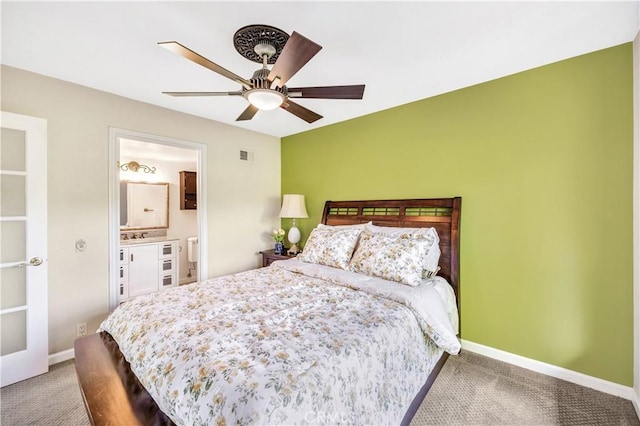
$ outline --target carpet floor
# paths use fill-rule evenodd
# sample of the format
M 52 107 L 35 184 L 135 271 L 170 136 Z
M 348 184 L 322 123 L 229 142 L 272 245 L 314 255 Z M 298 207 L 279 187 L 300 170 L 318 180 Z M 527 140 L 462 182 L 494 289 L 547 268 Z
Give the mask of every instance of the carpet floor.
M 533 372 L 469 352 L 465 352 L 459 356 L 451 356 L 448 360 L 413 420 L 411 426 L 432 425 L 629 425 L 640 426 L 640 422 L 630 401 Z M 49 373 L 2 388 L 0 392 L 0 426 L 45 425 L 84 426 L 89 424 L 78 387 L 73 360 L 51 366 Z
M 450 356 L 412 422 L 412 426 L 429 425 L 594 425 L 640 425 L 631 401 L 548 376 L 466 351 L 459 356 Z
M 0 390 L 0 426 L 53 425 L 83 426 L 90 424 L 87 416 L 75 373 L 75 364 L 73 360 L 50 366 L 48 373 L 5 387 Z

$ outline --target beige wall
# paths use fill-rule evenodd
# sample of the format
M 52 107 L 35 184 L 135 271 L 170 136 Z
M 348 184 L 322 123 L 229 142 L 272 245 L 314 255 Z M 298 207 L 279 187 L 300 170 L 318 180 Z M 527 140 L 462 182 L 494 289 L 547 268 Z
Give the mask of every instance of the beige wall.
M 208 157 L 207 207 L 208 211 L 208 276 L 216 276 L 256 267 L 260 263 L 256 252 L 270 246 L 268 231 L 279 223 L 280 183 L 280 139 L 193 116 L 161 108 L 103 92 L 9 67 L 2 66 L 1 83 L 2 95 L 1 110 L 43 118 L 48 121 L 48 222 L 49 350 L 51 354 L 72 348 L 76 323 L 87 322 L 89 330 L 95 330 L 108 312 L 109 296 L 109 229 L 108 130 L 113 127 L 206 144 Z M 240 148 L 255 152 L 255 162 L 240 164 L 235 161 Z M 86 252 L 75 252 L 76 238 L 84 238 L 87 243 Z

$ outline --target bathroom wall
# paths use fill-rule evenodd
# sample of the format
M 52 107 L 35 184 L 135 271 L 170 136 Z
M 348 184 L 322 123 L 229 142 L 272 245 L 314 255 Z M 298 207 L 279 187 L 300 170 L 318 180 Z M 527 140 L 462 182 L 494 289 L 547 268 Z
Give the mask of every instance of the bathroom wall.
M 191 161 L 164 161 L 151 158 L 145 158 L 144 154 L 133 157 L 120 156 L 120 164 L 132 161 L 151 166 L 156 168 L 156 172 L 152 174 L 140 172 L 120 171 L 120 180 L 152 182 L 169 182 L 169 227 L 166 231 L 167 237 L 179 239 L 178 263 L 179 267 L 179 284 L 196 281 L 196 270 L 192 270 L 192 277 L 188 277 L 189 265 L 187 258 L 187 237 L 198 236 L 197 215 L 197 210 L 181 210 L 179 201 L 180 195 L 180 171 L 197 171 L 197 161 Z M 198 155 L 194 152 L 194 158 Z

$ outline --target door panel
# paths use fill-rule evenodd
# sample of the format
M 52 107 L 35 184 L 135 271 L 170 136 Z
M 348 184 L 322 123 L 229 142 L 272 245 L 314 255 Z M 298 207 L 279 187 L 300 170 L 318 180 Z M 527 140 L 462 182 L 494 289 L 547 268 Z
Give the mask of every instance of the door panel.
M 26 132 L 23 130 L 10 129 L 4 127 L 0 129 L 1 133 L 0 132 L 2 143 L 0 149 L 0 169 L 5 170 L 25 171 L 26 147 L 24 142 L 26 139 Z
M 12 267 L 14 268 L 2 268 L 0 271 L 0 281 L 2 284 L 0 287 L 0 309 L 7 309 L 11 307 L 26 305 L 26 268 Z
M 9 175 L 7 176 L 3 176 L 0 185 L 0 216 L 26 216 L 26 196 L 25 189 L 26 187 L 25 176 L 17 176 Z
M 26 233 L 26 221 L 3 221 L 0 225 L 0 235 L 2 236 L 0 244 L 0 263 L 18 262 L 26 260 L 26 241 L 25 237 Z
M 27 350 L 26 338 L 27 334 L 26 315 L 26 311 L 22 310 L 21 311 L 13 312 L 2 315 L 2 321 L 0 330 L 2 334 L 1 339 L 1 356 Z
M 0 123 L 0 295 L 0 373 L 1 387 L 48 371 L 47 266 L 46 260 L 47 250 L 47 202 L 46 121 L 37 118 L 2 112 Z M 41 257 L 42 263 L 33 260 Z

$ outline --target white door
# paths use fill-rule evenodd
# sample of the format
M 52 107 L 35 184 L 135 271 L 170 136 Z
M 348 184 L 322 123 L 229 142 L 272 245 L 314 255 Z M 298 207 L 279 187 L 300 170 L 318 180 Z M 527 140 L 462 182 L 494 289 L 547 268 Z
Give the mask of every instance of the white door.
M 1 111 L 0 122 L 0 337 L 0 383 L 4 386 L 44 373 L 48 371 L 47 235 L 47 120 Z

